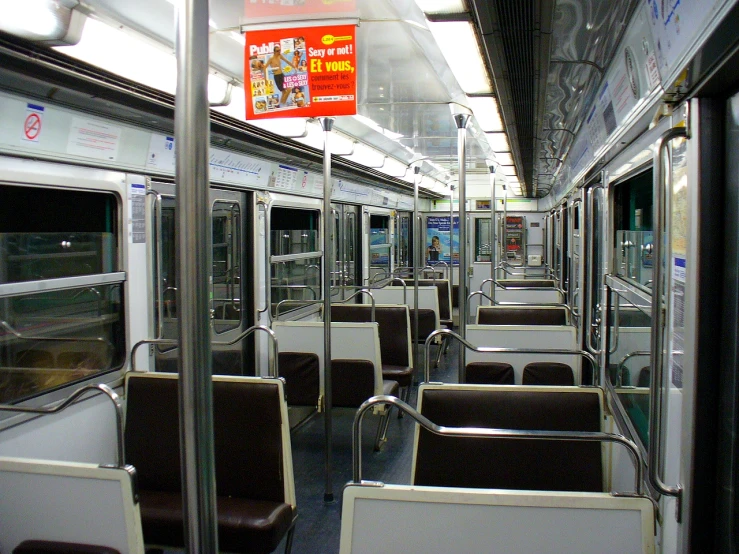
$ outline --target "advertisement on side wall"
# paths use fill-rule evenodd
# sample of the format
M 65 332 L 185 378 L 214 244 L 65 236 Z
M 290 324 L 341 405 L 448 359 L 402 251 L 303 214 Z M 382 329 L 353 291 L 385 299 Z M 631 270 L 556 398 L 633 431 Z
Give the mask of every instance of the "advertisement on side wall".
M 244 76 L 246 100 L 246 114 L 248 120 L 288 117 L 317 117 L 351 115 L 357 114 L 356 97 L 356 25 L 339 25 L 333 26 L 246 31 L 245 61 Z
M 453 233 L 450 238 L 450 233 L 449 216 L 427 216 L 426 221 L 426 263 L 433 266 L 436 262 L 442 262 L 451 263 L 450 254 L 450 241 L 453 241 L 453 265 L 458 265 L 459 261 L 459 218 L 454 216 L 453 225 Z

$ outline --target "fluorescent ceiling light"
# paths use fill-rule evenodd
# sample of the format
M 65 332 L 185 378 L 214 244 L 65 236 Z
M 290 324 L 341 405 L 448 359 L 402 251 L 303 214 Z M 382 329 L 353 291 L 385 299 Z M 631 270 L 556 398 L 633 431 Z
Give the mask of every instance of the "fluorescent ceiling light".
M 492 92 L 491 86 L 479 47 L 473 26 L 470 22 L 464 21 L 460 22 L 428 22 L 431 32 L 457 81 L 464 92 L 468 94 L 484 94 Z
M 502 165 L 499 169 L 504 175 L 511 177 L 517 177 L 517 175 L 515 165 L 506 166 Z
M 474 115 L 483 131 L 488 132 L 497 132 L 504 131 L 504 126 L 499 111 L 497 100 L 493 97 L 472 97 L 468 99 L 468 104 L 473 111 Z
M 79 3 L 75 0 L 25 0 L 21 1 L 5 0 L 0 0 L 0 30 L 31 40 L 39 40 L 59 44 L 73 44 L 77 42 L 86 18 L 83 14 L 72 9 Z
M 242 87 L 234 84 L 231 96 L 231 100 L 227 106 L 214 107 L 213 109 L 219 112 L 234 118 L 240 121 L 244 121 L 246 117 L 246 111 L 245 106 L 246 104 L 244 91 Z M 210 80 L 209 82 L 209 98 L 210 96 Z
M 467 11 L 463 0 L 416 0 L 416 4 L 420 7 L 423 12 L 428 14 L 451 13 L 458 13 Z
M 176 59 L 171 49 L 141 38 L 136 35 L 108 25 L 98 20 L 88 18 L 80 40 L 76 45 L 55 47 L 58 51 L 136 82 L 175 95 L 177 83 L 177 72 Z M 208 92 L 209 102 L 213 104 L 223 104 L 227 98 L 229 82 L 211 73 L 208 78 Z
M 510 152 L 511 150 L 506 133 L 502 132 L 497 132 L 493 133 L 485 133 L 489 144 L 495 153 L 501 152 Z
M 282 118 L 253 120 L 249 120 L 249 124 L 276 134 L 287 137 L 297 137 L 304 133 L 309 133 L 308 128 L 310 125 L 305 118 Z
M 385 154 L 366 145 L 359 142 L 356 146 L 354 154 L 346 157 L 347 159 L 373 169 L 379 169 L 382 164 L 387 162 Z

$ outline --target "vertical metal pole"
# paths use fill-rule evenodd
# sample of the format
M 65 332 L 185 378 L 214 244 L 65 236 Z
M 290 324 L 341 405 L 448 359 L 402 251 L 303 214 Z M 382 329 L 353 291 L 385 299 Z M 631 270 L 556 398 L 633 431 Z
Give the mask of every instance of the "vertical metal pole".
M 449 185 L 450 189 L 450 206 L 449 210 L 450 220 L 450 231 L 449 229 L 450 237 L 449 243 L 450 245 L 450 252 L 449 273 L 450 287 L 453 287 L 454 282 L 453 275 L 453 212 L 454 212 L 453 207 L 454 192 L 455 188 L 453 185 Z
M 324 502 L 334 502 L 332 486 L 332 387 L 331 373 L 332 369 L 331 356 L 331 262 L 333 258 L 331 250 L 332 243 L 331 234 L 332 213 L 331 208 L 331 154 L 329 140 L 331 131 L 335 120 L 327 117 L 320 120 L 324 133 L 324 154 L 323 175 L 324 179 L 323 202 L 323 279 L 324 337 L 324 418 L 325 440 L 325 483 Z
M 502 225 L 502 233 L 503 237 L 502 246 L 502 255 L 503 261 L 507 262 L 508 258 L 507 253 L 507 195 L 508 197 L 507 189 L 507 185 L 505 184 L 503 185 L 504 193 L 504 209 Z
M 495 191 L 496 172 L 497 166 L 492 164 L 489 168 L 491 175 L 491 193 L 490 238 L 490 246 L 491 258 L 490 262 L 491 274 L 491 279 L 496 280 L 496 270 L 495 272 L 496 262 L 497 246 L 495 241 L 496 237 L 495 226 L 496 226 L 495 215 L 496 189 Z M 495 301 L 495 283 L 494 280 L 491 284 L 490 298 L 492 298 L 492 305 Z
M 422 258 L 418 256 L 418 262 L 415 263 L 414 280 L 414 335 L 416 339 L 414 342 L 414 372 L 418 372 L 420 367 L 419 340 L 419 312 L 417 308 L 419 304 L 419 272 L 421 267 L 425 266 L 425 256 L 423 259 L 423 263 L 419 263 Z M 421 241 L 421 226 L 419 218 L 419 197 L 420 165 L 414 168 L 414 207 L 413 216 L 415 228 L 414 233 L 416 238 L 417 250 L 422 257 L 426 241 Z
M 177 256 L 180 276 L 177 296 L 180 354 L 178 367 L 179 375 L 180 442 L 186 550 L 191 553 L 218 552 L 213 424 L 212 368 L 210 335 L 209 282 L 211 267 L 209 205 L 209 109 L 207 88 L 209 56 L 209 0 L 183 0 L 177 16 L 177 56 L 178 78 L 176 93 L 175 120 L 177 202 Z
M 459 294 L 458 298 L 459 312 L 459 333 L 462 338 L 466 338 L 467 315 L 468 274 L 467 270 L 468 265 L 466 211 L 466 128 L 470 118 L 470 114 L 456 114 L 454 119 L 458 129 L 459 195 Z M 460 383 L 464 381 L 465 359 L 465 349 L 460 348 L 458 373 Z M 452 226 L 449 231 L 454 231 Z

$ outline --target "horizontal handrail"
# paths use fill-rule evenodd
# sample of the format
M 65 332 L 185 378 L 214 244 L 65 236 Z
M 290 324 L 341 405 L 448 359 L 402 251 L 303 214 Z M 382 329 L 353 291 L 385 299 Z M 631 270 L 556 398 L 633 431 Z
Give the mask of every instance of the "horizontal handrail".
M 496 347 L 479 347 L 474 345 L 456 333 L 448 329 L 438 329 L 429 334 L 425 342 L 425 361 L 424 374 L 425 382 L 430 382 L 430 348 L 431 344 L 436 337 L 440 335 L 447 335 L 458 341 L 468 349 L 481 353 L 527 354 L 568 355 L 578 355 L 586 359 L 591 362 L 593 368 L 597 368 L 596 360 L 592 354 L 583 350 L 555 349 L 510 348 Z M 594 380 L 598 380 L 597 376 L 598 372 L 594 371 Z M 599 387 L 599 382 L 594 385 Z
M 377 289 L 379 290 L 388 286 L 392 286 L 392 284 L 396 282 L 400 282 L 403 288 L 403 303 L 407 305 L 407 284 L 402 278 L 398 277 L 390 277 L 387 283 L 380 286 L 375 286 L 375 284 L 371 283 L 365 288 L 370 290 Z
M 517 285 L 511 286 L 501 282 L 493 278 L 488 278 L 483 280 L 480 286 L 480 291 L 486 283 L 493 283 L 497 286 L 504 290 L 533 290 L 556 291 L 564 294 L 563 290 L 555 286 L 548 287 L 546 286 L 531 286 Z
M 277 337 L 273 330 L 266 326 L 262 325 L 255 325 L 245 330 L 232 340 L 228 341 L 212 341 L 210 345 L 219 346 L 231 346 L 243 340 L 243 339 L 257 331 L 261 331 L 267 333 L 271 340 L 272 350 L 272 358 L 270 362 L 270 376 L 275 377 L 279 377 L 279 370 L 278 355 L 279 353 Z M 136 353 L 139 347 L 146 344 L 155 345 L 159 344 L 174 345 L 176 346 L 167 352 L 179 349 L 179 341 L 176 339 L 143 339 L 134 345 L 131 352 L 131 371 L 136 372 Z
M 361 467 L 362 463 L 361 452 L 362 420 L 367 411 L 378 405 L 387 405 L 394 406 L 411 417 L 425 429 L 436 435 L 449 437 L 468 438 L 520 439 L 569 441 L 584 442 L 613 442 L 625 446 L 630 453 L 635 467 L 635 493 L 643 497 L 642 461 L 640 452 L 636 444 L 622 435 L 600 432 L 520 430 L 470 427 L 449 427 L 437 425 L 406 403 L 396 397 L 382 395 L 370 398 L 361 405 L 354 418 L 352 437 L 353 457 L 353 482 L 360 485 L 362 481 Z
M 536 304 L 520 302 L 506 302 L 497 301 L 490 296 L 481 291 L 476 291 L 468 295 L 468 307 L 470 304 L 470 300 L 475 296 L 482 296 L 491 301 L 492 305 L 506 307 L 519 307 L 528 309 L 545 308 L 563 308 L 568 314 L 570 320 L 572 316 L 572 310 L 569 305 L 562 303 L 542 303 Z
M 117 448 L 117 468 L 125 468 L 125 449 L 123 437 L 124 435 L 123 408 L 121 400 L 119 396 L 112 388 L 102 383 L 88 385 L 76 390 L 68 397 L 60 403 L 52 407 L 41 407 L 37 408 L 13 405 L 0 404 L 0 411 L 5 411 L 43 415 L 55 414 L 64 410 L 71 405 L 76 400 L 86 393 L 94 390 L 103 393 L 113 402 L 116 416 Z
M 617 380 L 617 386 L 622 386 L 621 373 L 622 369 L 624 369 L 624 364 L 630 359 L 634 357 L 650 356 L 652 352 L 639 350 L 640 351 L 633 351 L 627 354 L 619 361 L 616 372 Z
M 44 341 L 55 342 L 98 342 L 107 346 L 111 351 L 114 350 L 113 344 L 108 340 L 102 337 L 55 337 L 33 336 L 25 335 L 15 329 L 4 320 L 0 320 L 0 326 L 17 338 L 24 340 L 30 340 L 42 342 Z
M 365 289 L 361 289 L 347 298 L 343 300 L 338 302 L 334 302 L 334 304 L 344 304 L 348 302 L 356 297 L 360 295 L 365 294 L 369 296 L 371 301 L 371 321 L 374 322 L 376 321 L 375 314 L 375 305 L 376 305 L 374 297 L 370 290 Z
M 279 320 L 280 312 L 280 308 L 284 305 L 292 305 L 307 306 L 311 305 L 322 304 L 324 300 L 302 300 L 286 299 L 279 302 L 278 303 L 275 308 L 275 318 Z

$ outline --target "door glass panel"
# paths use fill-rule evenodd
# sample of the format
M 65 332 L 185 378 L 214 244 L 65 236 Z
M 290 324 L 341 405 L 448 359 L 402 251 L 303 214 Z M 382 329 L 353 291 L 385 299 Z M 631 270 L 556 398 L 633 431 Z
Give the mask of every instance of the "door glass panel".
M 241 213 L 239 204 L 235 202 L 223 201 L 216 201 L 213 206 L 212 219 L 212 295 L 211 308 L 215 333 L 219 333 L 240 327 L 241 322 L 240 276 L 241 268 Z
M 489 262 L 491 259 L 491 220 L 488 218 L 477 218 L 475 221 L 475 262 Z
M 614 249 L 614 270 L 617 275 L 646 289 L 651 288 L 652 280 L 652 201 L 653 173 L 651 169 L 626 180 L 614 187 L 614 230 L 615 234 Z
M 319 250 L 319 210 L 276 207 L 271 210 L 270 224 L 271 254 L 270 268 L 272 315 L 276 317 L 279 303 L 279 314 L 283 315 L 287 312 L 298 309 L 311 301 L 320 299 L 321 295 L 322 256 Z
M 648 443 L 650 367 L 651 322 L 650 306 L 643 304 L 637 305 L 615 292 L 610 291 L 610 312 L 608 316 L 609 351 L 608 356 L 608 377 L 634 430 L 646 450 Z
M 390 216 L 370 215 L 370 281 L 372 282 L 381 278 L 389 277 L 391 272 L 391 267 L 390 220 Z

